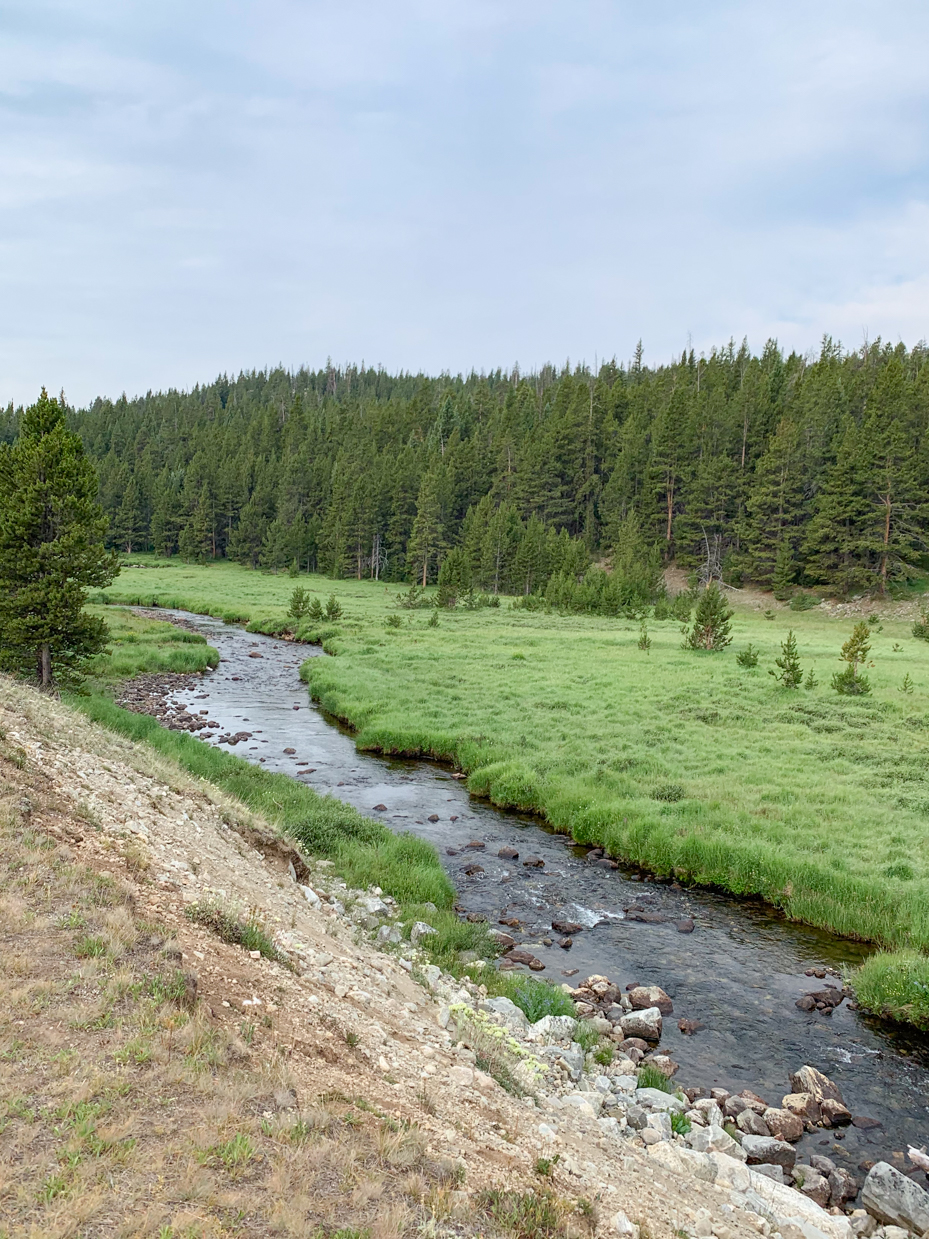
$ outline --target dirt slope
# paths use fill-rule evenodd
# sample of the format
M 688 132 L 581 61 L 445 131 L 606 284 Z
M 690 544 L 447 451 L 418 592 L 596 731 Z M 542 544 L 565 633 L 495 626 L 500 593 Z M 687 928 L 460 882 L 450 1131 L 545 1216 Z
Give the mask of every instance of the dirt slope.
M 141 748 L 95 728 L 68 709 L 0 678 L 0 1236 L 110 1236 L 317 1235 L 509 1235 L 518 1237 L 636 1233 L 656 1239 L 682 1232 L 732 1239 L 755 1233 L 712 1184 L 677 1179 L 583 1114 L 543 1115 L 531 1098 L 513 1097 L 480 1071 L 439 1024 L 439 1006 L 393 954 L 377 950 L 342 911 L 341 888 L 322 861 L 307 869 L 265 822 Z M 205 902 L 259 921 L 296 969 L 228 943 L 184 912 Z M 290 871 L 294 861 L 302 881 L 336 901 L 312 907 Z

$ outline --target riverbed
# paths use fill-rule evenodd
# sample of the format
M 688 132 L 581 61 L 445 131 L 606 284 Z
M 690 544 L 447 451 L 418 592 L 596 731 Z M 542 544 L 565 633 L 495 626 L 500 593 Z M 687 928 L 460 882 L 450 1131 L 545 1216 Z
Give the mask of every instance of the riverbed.
M 358 751 L 349 732 L 315 707 L 298 671 L 306 658 L 325 657 L 321 649 L 263 636 L 200 615 L 166 612 L 200 631 L 220 653 L 220 665 L 175 699 L 217 724 L 207 742 L 217 744 L 225 734 L 252 733 L 228 750 L 345 801 L 393 829 L 410 831 L 434 843 L 466 911 L 520 923 L 507 930 L 546 965 L 541 977 L 574 984 L 594 972 L 623 984 L 660 984 L 674 1000 L 674 1015 L 665 1019 L 662 1046 L 681 1066 L 678 1077 L 685 1086 L 751 1088 L 776 1106 L 790 1089 L 789 1074 L 807 1062 L 836 1080 L 853 1115 L 878 1121 L 880 1126 L 815 1132 L 804 1137 L 800 1154 L 824 1153 L 862 1179 L 862 1164 L 884 1158 L 907 1172 L 906 1144 L 924 1145 L 929 1139 L 929 1038 L 854 1012 L 845 1001 L 830 1017 L 796 1009 L 796 999 L 829 983 L 842 986 L 835 974 L 861 963 L 869 948 L 790 921 L 762 903 L 654 879 L 629 867 L 603 869 L 582 849 L 524 814 L 502 811 L 470 794 L 453 773 L 434 762 L 399 760 Z M 551 921 L 562 919 L 581 925 L 568 950 L 560 948 Z M 676 1025 L 681 1017 L 703 1025 L 694 1035 L 683 1035 Z M 525 868 L 521 863 L 529 853 L 544 860 L 544 867 Z M 516 849 L 518 859 L 499 859 L 500 848 Z M 834 970 L 823 980 L 806 974 L 809 969 Z M 691 920 L 693 932 L 681 933 L 677 924 Z

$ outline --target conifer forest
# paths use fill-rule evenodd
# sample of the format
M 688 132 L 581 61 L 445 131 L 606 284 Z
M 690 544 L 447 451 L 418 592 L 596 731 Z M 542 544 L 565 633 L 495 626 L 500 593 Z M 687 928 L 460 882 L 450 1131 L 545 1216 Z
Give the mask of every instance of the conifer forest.
M 244 373 L 193 388 L 95 402 L 70 416 L 98 470 L 112 547 L 124 554 L 147 550 L 193 562 L 224 558 L 254 567 L 320 572 L 335 577 L 443 584 L 453 587 L 542 598 L 561 607 L 617 612 L 632 598 L 654 596 L 663 566 L 670 563 L 735 585 L 751 582 L 786 594 L 798 586 L 822 586 L 838 594 L 890 591 L 921 563 L 929 526 L 929 348 L 873 343 L 848 353 L 826 338 L 817 356 L 786 355 L 771 341 L 758 356 L 732 344 L 700 359 L 688 352 L 673 364 L 647 366 L 640 347 L 630 365 L 546 367 L 533 374 L 392 375 L 370 366 Z M 14 439 L 20 414 L 11 407 L 1 416 L 0 439 Z

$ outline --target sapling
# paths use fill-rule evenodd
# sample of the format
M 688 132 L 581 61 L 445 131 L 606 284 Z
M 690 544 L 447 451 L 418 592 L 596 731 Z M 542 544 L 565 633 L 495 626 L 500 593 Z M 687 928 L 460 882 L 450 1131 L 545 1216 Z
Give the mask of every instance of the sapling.
M 780 658 L 775 659 L 776 666 L 780 669 L 779 672 L 769 668 L 769 674 L 777 678 L 785 688 L 794 690 L 800 687 L 803 679 L 803 674 L 799 662 L 799 658 L 795 634 L 792 628 L 781 646 L 782 654 Z
M 842 695 L 864 695 L 871 692 L 869 679 L 860 672 L 860 668 L 866 661 L 871 648 L 869 642 L 870 630 L 866 622 L 860 622 L 854 626 L 852 635 L 842 648 L 840 657 L 847 665 L 844 671 L 834 673 L 831 686 Z
M 736 660 L 739 665 L 748 669 L 756 667 L 758 662 L 758 652 L 750 642 L 745 649 L 736 655 Z
M 647 625 L 643 619 L 641 626 L 637 644 L 639 649 L 649 655 L 652 642 L 647 629 Z
M 713 581 L 704 589 L 698 601 L 692 630 L 688 633 L 682 648 L 712 652 L 719 652 L 731 643 L 731 627 L 730 623 L 733 613 L 717 583 Z
M 899 690 L 901 693 L 909 695 L 913 692 L 914 685 L 908 673 L 906 673 Z

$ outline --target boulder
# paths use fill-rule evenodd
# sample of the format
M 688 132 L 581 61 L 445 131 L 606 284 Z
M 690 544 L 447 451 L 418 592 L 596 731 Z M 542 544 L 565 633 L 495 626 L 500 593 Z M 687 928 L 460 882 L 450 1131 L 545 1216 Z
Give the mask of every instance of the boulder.
M 666 1077 L 670 1079 L 679 1069 L 679 1065 L 666 1055 L 656 1054 L 646 1060 L 648 1064 L 654 1067 Z
M 384 919 L 390 917 L 390 909 L 386 903 L 380 898 L 376 896 L 363 896 L 358 901 L 357 906 L 364 911 L 367 915 L 375 917 L 379 919 Z
M 872 1216 L 885 1225 L 897 1225 L 921 1235 L 929 1228 L 929 1194 L 905 1175 L 886 1162 L 880 1161 L 868 1173 L 861 1191 L 861 1204 Z
M 583 926 L 576 922 L 560 919 L 551 921 L 551 928 L 560 934 L 568 936 L 576 935 L 583 931 Z
M 693 1128 L 685 1137 L 688 1144 L 697 1152 L 723 1154 L 730 1158 L 745 1162 L 746 1155 L 741 1146 L 720 1126 L 716 1124 L 711 1124 L 704 1128 Z
M 811 1166 L 798 1166 L 794 1166 L 793 1177 L 795 1185 L 805 1196 L 824 1208 L 829 1204 L 830 1190 L 827 1178 Z
M 663 1168 L 685 1181 L 690 1178 L 697 1178 L 712 1183 L 716 1176 L 716 1168 L 711 1158 L 705 1153 L 698 1152 L 667 1141 L 661 1141 L 650 1145 L 647 1151 L 650 1162 L 654 1161 Z
M 753 1172 L 763 1175 L 778 1183 L 783 1184 L 787 1182 L 784 1169 L 780 1166 L 776 1165 L 758 1164 L 753 1166 Z
M 791 1169 L 794 1165 L 796 1160 L 796 1150 L 788 1143 L 774 1138 L 754 1135 L 746 1135 L 742 1141 L 742 1147 L 747 1156 L 748 1164 L 757 1163 L 780 1165 L 787 1169 Z
M 728 1118 L 735 1119 L 745 1110 L 750 1108 L 747 1100 L 739 1095 L 734 1095 L 727 1098 L 723 1106 L 724 1115 Z
M 499 858 L 507 860 L 518 860 L 519 854 L 517 850 L 508 846 L 506 846 L 499 849 L 497 855 Z
M 858 1181 L 849 1172 L 842 1168 L 836 1167 L 828 1175 L 830 1190 L 830 1202 L 833 1206 L 844 1207 L 847 1202 L 854 1199 L 858 1195 L 859 1186 Z
M 540 868 L 544 867 L 545 863 L 544 859 L 535 855 L 529 855 L 522 861 L 524 867 L 535 868 Z
M 652 1007 L 632 1012 L 624 1016 L 620 1022 L 620 1026 L 625 1037 L 639 1037 L 646 1041 L 655 1043 L 660 1040 L 662 1028 L 662 1018 L 660 1010 L 656 1007 Z
M 803 1134 L 803 1122 L 801 1118 L 788 1110 L 773 1107 L 767 1109 L 762 1116 L 769 1129 L 770 1134 L 779 1140 L 793 1142 L 800 1140 Z
M 550 1015 L 544 1017 L 532 1024 L 532 1028 L 546 1039 L 553 1040 L 570 1040 L 573 1036 L 577 1026 L 577 1022 L 574 1018 L 567 1016 L 554 1016 Z
M 480 1009 L 497 1014 L 508 1028 L 514 1031 L 522 1032 L 528 1029 L 529 1023 L 523 1011 L 508 998 L 502 996 L 483 1000 L 480 1004 Z
M 651 1110 L 664 1110 L 684 1113 L 685 1104 L 673 1095 L 658 1089 L 650 1088 L 638 1088 L 635 1095 L 636 1101 L 640 1106 L 644 1106 Z
M 645 1010 L 651 1008 L 657 1008 L 662 1016 L 673 1013 L 673 1005 L 671 999 L 660 986 L 639 986 L 629 991 L 628 996 L 633 1010 Z
M 736 1120 L 736 1124 L 739 1130 L 748 1135 L 764 1137 L 770 1137 L 772 1134 L 763 1118 L 757 1114 L 752 1109 L 746 1108 L 739 1113 Z
M 822 1121 L 824 1126 L 829 1127 L 849 1124 L 852 1118 L 851 1114 L 843 1102 L 826 1097 L 821 1104 Z
M 791 1088 L 795 1094 L 808 1093 L 820 1104 L 827 1099 L 834 1100 L 844 1104 L 844 1100 L 837 1085 L 817 1069 L 808 1065 L 804 1065 L 790 1077 Z
M 422 921 L 418 921 L 413 924 L 410 934 L 410 941 L 413 946 L 418 945 L 424 938 L 437 932 L 435 928 Z
M 821 1120 L 821 1108 L 819 1103 L 811 1093 L 805 1092 L 786 1094 L 782 1099 L 782 1108 L 795 1115 L 802 1120 L 805 1129 L 809 1130 Z

